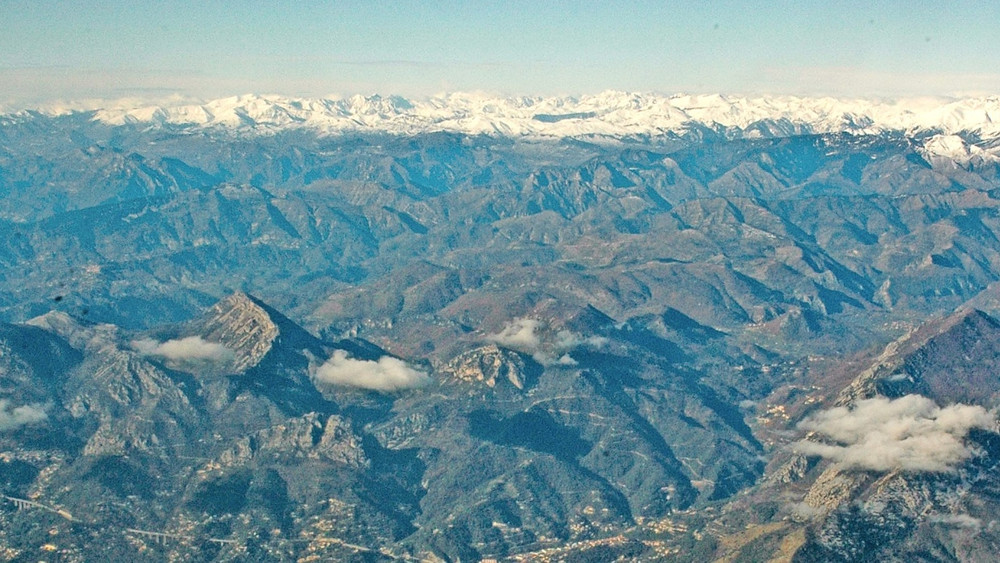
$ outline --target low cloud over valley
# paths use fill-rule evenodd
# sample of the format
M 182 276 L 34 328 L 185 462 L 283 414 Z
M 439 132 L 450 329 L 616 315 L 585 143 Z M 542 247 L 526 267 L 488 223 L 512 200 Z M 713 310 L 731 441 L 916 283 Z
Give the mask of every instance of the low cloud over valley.
M 544 365 L 576 365 L 576 361 L 569 355 L 570 351 L 582 346 L 600 347 L 606 344 L 607 338 L 594 336 L 585 337 L 568 330 L 562 330 L 552 333 L 542 321 L 524 318 L 509 322 L 500 332 L 489 336 L 489 340 L 502 346 L 531 356 L 537 362 Z
M 940 407 L 930 399 L 919 395 L 908 395 L 897 399 L 880 397 L 858 401 L 854 408 L 838 407 L 815 414 L 799 424 L 800 429 L 815 433 L 811 437 L 795 444 L 796 451 L 806 455 L 816 455 L 833 461 L 846 469 L 883 471 L 898 470 L 921 472 L 949 472 L 973 454 L 972 448 L 963 442 L 966 436 L 973 428 L 990 429 L 996 426 L 994 416 L 981 406 L 958 404 Z
M 423 386 L 431 382 L 428 374 L 412 367 L 402 360 L 388 356 L 383 356 L 376 361 L 349 358 L 345 350 L 336 350 L 332 357 L 316 370 L 315 378 L 318 382 L 335 385 L 340 385 L 379 391 L 395 391 Z
M 0 431 L 5 431 L 14 429 L 29 424 L 41 422 L 47 419 L 47 415 L 42 405 L 36 404 L 31 404 L 13 407 L 8 399 L 0 399 Z
M 199 336 L 191 336 L 179 339 L 173 339 L 162 342 L 151 339 L 142 339 L 132 342 L 133 347 L 143 355 L 160 357 L 168 360 L 180 362 L 223 362 L 233 360 L 234 352 L 222 344 L 207 341 Z

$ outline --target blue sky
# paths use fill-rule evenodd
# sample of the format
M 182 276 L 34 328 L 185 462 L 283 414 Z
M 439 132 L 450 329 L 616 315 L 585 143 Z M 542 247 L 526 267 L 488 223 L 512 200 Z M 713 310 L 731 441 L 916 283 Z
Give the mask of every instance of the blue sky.
M 507 94 L 579 94 L 611 89 L 667 93 L 684 92 L 827 94 L 841 96 L 896 96 L 1000 93 L 1000 50 L 995 45 L 1000 3 L 958 1 L 798 2 L 694 1 L 689 2 L 447 1 L 235 2 L 139 1 L 0 1 L 0 103 L 104 97 L 188 95 L 202 98 L 253 92 L 312 96 L 379 93 L 418 96 L 458 90 L 479 90 Z

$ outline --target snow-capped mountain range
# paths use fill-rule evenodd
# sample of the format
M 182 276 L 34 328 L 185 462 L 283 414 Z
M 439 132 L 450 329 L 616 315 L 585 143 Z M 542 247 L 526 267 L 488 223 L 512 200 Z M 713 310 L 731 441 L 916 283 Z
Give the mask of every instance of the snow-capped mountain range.
M 553 138 L 596 136 L 605 137 L 682 134 L 700 126 L 728 130 L 745 137 L 778 136 L 807 133 L 831 133 L 876 134 L 894 130 L 927 139 L 928 152 L 963 159 L 992 156 L 993 141 L 1000 138 L 1000 96 L 957 99 L 920 98 L 885 101 L 862 99 L 812 98 L 788 96 L 664 95 L 608 91 L 576 97 L 501 97 L 477 93 L 455 93 L 423 99 L 358 95 L 341 98 L 300 98 L 270 95 L 246 95 L 223 98 L 203 103 L 181 102 L 151 105 L 131 101 L 100 104 L 92 118 L 111 125 L 138 124 L 233 128 L 263 133 L 290 128 L 309 128 L 325 134 L 366 131 L 399 134 L 415 134 L 438 131 L 522 137 Z M 79 107 L 48 107 L 42 113 L 57 114 L 79 111 Z M 967 132 L 979 141 L 973 144 L 953 135 Z

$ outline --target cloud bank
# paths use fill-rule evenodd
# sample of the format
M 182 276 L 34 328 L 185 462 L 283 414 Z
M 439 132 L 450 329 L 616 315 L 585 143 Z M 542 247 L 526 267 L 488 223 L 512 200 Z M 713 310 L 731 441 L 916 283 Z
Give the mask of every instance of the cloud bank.
M 316 370 L 315 379 L 323 383 L 381 391 L 394 391 L 423 386 L 431 381 L 427 373 L 411 367 L 401 360 L 388 356 L 383 356 L 376 361 L 352 359 L 348 357 L 345 350 L 337 350 L 330 359 Z
M 544 323 L 534 319 L 524 318 L 511 321 L 498 333 L 490 335 L 487 339 L 504 347 L 529 355 L 537 362 L 544 365 L 576 365 L 576 361 L 569 355 L 570 351 L 582 346 L 599 348 L 607 343 L 607 338 L 594 336 L 584 337 L 567 329 L 552 333 Z
M 38 404 L 29 404 L 12 408 L 8 399 L 0 399 L 0 431 L 5 431 L 14 429 L 29 424 L 41 422 L 47 419 L 47 415 L 42 405 Z
M 799 424 L 800 429 L 812 432 L 831 443 L 822 443 L 806 439 L 795 444 L 795 450 L 806 455 L 815 455 L 832 460 L 846 469 L 883 471 L 896 470 L 919 472 L 949 472 L 972 455 L 972 449 L 963 442 L 965 437 L 972 428 L 990 429 L 995 427 L 995 419 L 984 407 L 959 404 L 939 408 L 931 399 L 918 395 L 909 395 L 896 399 L 876 398 L 859 401 L 853 408 L 839 407 L 824 411 L 810 417 Z
M 222 362 L 232 360 L 235 352 L 221 344 L 207 341 L 199 336 L 192 336 L 179 339 L 174 339 L 161 342 L 151 339 L 144 339 L 133 341 L 132 346 L 143 355 L 160 357 L 174 361 L 203 362 Z

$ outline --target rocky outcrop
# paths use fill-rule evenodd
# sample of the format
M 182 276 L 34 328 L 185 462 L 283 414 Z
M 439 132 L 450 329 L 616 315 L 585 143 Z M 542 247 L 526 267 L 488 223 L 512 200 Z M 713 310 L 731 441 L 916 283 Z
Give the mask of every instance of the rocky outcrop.
M 244 437 L 217 459 L 222 466 L 242 465 L 258 458 L 298 458 L 321 459 L 338 465 L 359 469 L 367 468 L 370 463 L 361 446 L 361 440 L 353 431 L 349 423 L 338 415 L 325 416 L 317 413 L 310 413 L 301 417 L 297 417 L 257 432 L 252 436 Z
M 501 348 L 494 344 L 490 344 L 470 350 L 458 356 L 451 361 L 446 368 L 456 379 L 467 382 L 480 382 L 491 388 L 500 383 L 506 382 L 521 390 L 531 386 L 537 377 L 537 364 L 516 352 Z
M 212 307 L 202 325 L 200 332 L 205 340 L 221 343 L 234 352 L 235 357 L 231 368 L 234 372 L 241 372 L 258 364 L 271 349 L 279 333 L 279 328 L 266 311 L 245 293 L 237 292 L 225 298 Z

